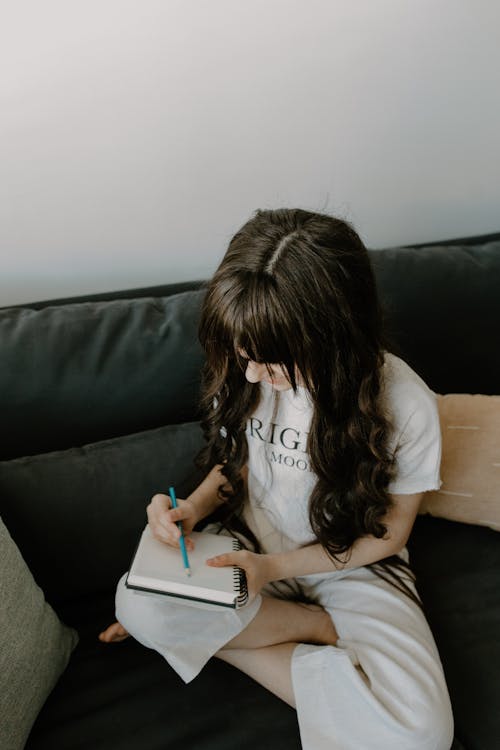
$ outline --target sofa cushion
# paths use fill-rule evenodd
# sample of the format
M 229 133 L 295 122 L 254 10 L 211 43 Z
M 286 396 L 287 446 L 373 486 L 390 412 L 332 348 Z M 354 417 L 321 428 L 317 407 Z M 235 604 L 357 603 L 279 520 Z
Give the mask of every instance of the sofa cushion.
M 42 591 L 36 583 L 7 529 L 0 518 L 0 743 L 1 750 L 21 750 L 40 710 L 66 666 L 78 640 L 77 632 L 63 624 L 45 599 Z
M 488 526 L 495 530 L 500 530 L 500 396 L 491 396 L 464 394 L 438 395 L 438 405 L 443 441 L 441 472 L 442 485 L 439 490 L 426 493 L 420 511 L 451 520 Z
M 426 615 L 436 640 L 446 676 L 455 718 L 455 734 L 466 750 L 492 750 L 499 747 L 500 733 L 500 681 L 497 676 L 500 662 L 500 588 L 498 584 L 498 572 L 500 568 L 500 541 L 497 532 L 482 526 L 458 523 L 426 515 L 417 517 L 409 542 L 410 561 L 417 577 L 417 587 L 422 598 Z
M 171 296 L 79 303 L 35 309 L 27 307 L 0 309 L 0 334 L 2 366 L 0 370 L 0 412 L 2 416 L 0 460 L 61 449 L 157 427 L 164 424 L 190 421 L 196 418 L 200 374 L 203 358 L 197 335 L 199 310 L 204 291 L 191 291 Z
M 370 253 L 380 295 L 386 313 L 388 333 L 393 344 L 392 350 L 406 361 L 436 393 L 470 393 L 497 394 L 500 378 L 500 347 L 493 345 L 497 341 L 500 315 L 500 234 L 488 238 L 474 238 L 424 246 L 375 250 Z
M 199 423 L 185 423 L 180 425 L 172 425 L 70 449 L 0 462 L 0 513 L 50 602 L 54 604 L 114 589 L 118 579 L 128 567 L 140 532 L 147 521 L 146 508 L 152 495 L 174 485 L 182 498 L 196 478 L 193 460 L 204 443 Z
M 41 712 L 25 750 L 175 750 L 297 750 L 301 749 L 296 711 L 238 670 L 216 659 L 210 661 L 195 680 L 186 685 L 157 652 L 145 648 L 132 638 L 116 644 L 101 644 L 94 635 L 93 641 L 82 640 L 62 678 Z

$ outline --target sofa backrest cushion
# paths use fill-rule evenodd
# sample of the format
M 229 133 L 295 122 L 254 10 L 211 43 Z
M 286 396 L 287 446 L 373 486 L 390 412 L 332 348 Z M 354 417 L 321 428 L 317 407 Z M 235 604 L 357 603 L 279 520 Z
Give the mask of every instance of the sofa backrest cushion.
M 153 495 L 159 492 L 167 492 L 170 485 L 175 486 L 178 496 L 183 499 L 201 478 L 194 465 L 194 459 L 203 445 L 202 431 L 197 421 L 178 425 L 170 425 L 75 448 L 0 462 L 0 514 L 47 599 L 58 611 L 61 604 L 113 590 L 119 577 L 127 570 L 140 533 L 147 523 L 146 507 Z
M 196 419 L 200 376 L 203 359 L 197 335 L 199 312 L 203 291 L 190 291 L 171 296 L 91 302 L 49 306 L 42 309 L 23 307 L 0 310 L 0 412 L 2 416 L 0 459 L 58 450 L 165 425 Z
M 387 249 L 370 252 L 381 298 L 387 313 L 388 331 L 396 345 L 395 351 L 412 366 L 434 391 L 440 393 L 469 393 L 500 394 L 500 350 L 499 341 L 500 319 L 500 234 L 487 241 L 469 239 L 461 243 Z
M 119 298 L 79 301 L 0 309 L 0 412 L 2 416 L 0 459 L 67 448 L 169 424 L 196 419 L 202 354 L 197 335 L 200 306 L 205 291 L 200 288 L 171 295 L 172 286 L 152 288 L 150 297 L 144 296 L 147 290 L 136 290 L 140 297 Z M 436 392 L 497 394 L 500 387 L 500 348 L 497 344 L 500 318 L 500 235 L 419 247 L 382 249 L 369 251 L 395 352 L 408 362 Z

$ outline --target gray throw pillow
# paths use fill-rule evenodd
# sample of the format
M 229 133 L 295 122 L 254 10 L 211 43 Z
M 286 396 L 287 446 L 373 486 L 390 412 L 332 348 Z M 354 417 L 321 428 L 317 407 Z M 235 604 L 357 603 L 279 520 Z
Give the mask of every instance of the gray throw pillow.
M 75 630 L 64 625 L 46 601 L 43 592 L 36 583 L 24 560 L 0 518 L 0 747 L 4 750 L 22 750 L 32 726 L 40 710 L 68 663 L 70 656 L 78 641 L 78 636 Z

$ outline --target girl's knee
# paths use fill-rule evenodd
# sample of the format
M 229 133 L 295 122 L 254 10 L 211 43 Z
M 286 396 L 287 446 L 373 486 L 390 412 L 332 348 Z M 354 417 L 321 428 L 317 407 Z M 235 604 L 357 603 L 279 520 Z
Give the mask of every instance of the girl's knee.
M 125 582 L 127 574 L 124 574 L 118 583 L 115 598 L 115 612 L 116 618 L 130 634 L 136 637 L 152 622 L 151 618 L 153 605 L 150 597 L 144 595 L 138 594 L 133 590 L 126 587 Z
M 454 721 L 451 706 L 447 696 L 443 696 L 442 701 L 434 701 L 431 706 L 430 704 L 423 706 L 421 711 L 415 713 L 413 718 L 414 732 L 414 739 L 411 744 L 412 749 L 419 750 L 450 750 L 453 743 L 454 731 Z

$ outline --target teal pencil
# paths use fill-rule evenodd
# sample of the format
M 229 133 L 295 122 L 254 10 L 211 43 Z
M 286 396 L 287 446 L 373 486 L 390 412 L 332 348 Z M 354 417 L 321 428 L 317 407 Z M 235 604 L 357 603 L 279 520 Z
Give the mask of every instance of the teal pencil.
M 185 542 L 182 526 L 182 522 L 180 520 L 177 524 L 180 531 L 180 537 L 179 541 L 185 569 L 187 575 L 190 576 L 191 574 L 189 562 Z M 174 488 L 170 486 L 169 492 L 171 499 L 173 508 L 177 508 L 177 501 Z

